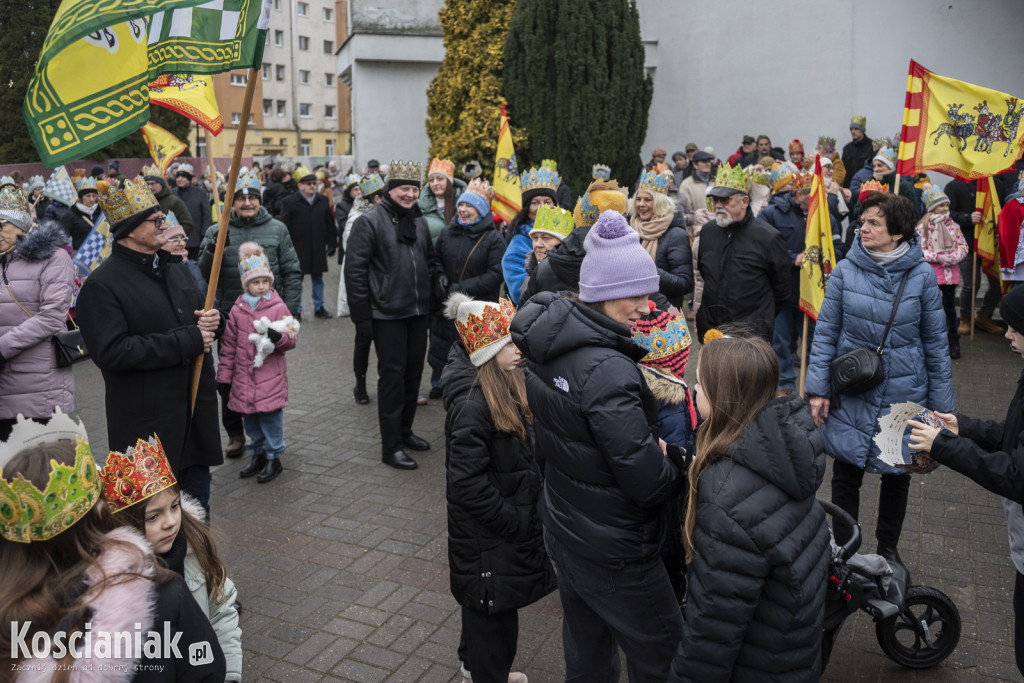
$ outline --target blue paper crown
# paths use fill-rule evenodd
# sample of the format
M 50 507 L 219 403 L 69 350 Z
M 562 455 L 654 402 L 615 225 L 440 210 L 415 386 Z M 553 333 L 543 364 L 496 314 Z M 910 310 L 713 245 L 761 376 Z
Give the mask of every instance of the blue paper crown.
M 384 182 L 379 174 L 373 173 L 361 179 L 359 183 L 363 196 L 368 196 L 383 189 L 384 187 Z
M 611 176 L 611 170 L 607 165 L 599 164 L 595 164 L 592 168 L 592 176 L 594 180 L 608 180 Z
M 345 177 L 343 187 L 346 189 L 354 185 L 358 185 L 361 180 L 361 175 L 353 173 Z
M 555 192 L 561 181 L 559 174 L 554 170 L 547 168 L 542 168 L 538 169 L 534 168 L 523 173 L 521 177 L 521 191 L 524 193 L 529 191 L 546 189 Z
M 934 185 L 924 190 L 922 194 L 922 200 L 926 207 L 930 209 L 935 205 L 949 200 L 947 195 L 943 191 L 941 187 L 937 185 Z
M 239 261 L 239 272 L 241 277 L 254 270 L 270 270 L 269 261 L 266 255 L 261 253 L 250 256 Z
M 173 211 L 169 211 L 165 214 L 163 222 L 166 227 L 181 227 L 180 223 Z
M 236 184 L 236 192 L 241 191 L 245 194 L 258 194 L 261 189 L 261 184 L 258 175 L 254 174 L 246 174 L 238 177 Z
M 878 150 L 875 156 L 879 156 L 883 157 L 889 161 L 894 168 L 897 160 L 897 153 L 893 148 L 889 147 L 883 147 Z
M 8 175 L 3 175 L 5 176 L 0 177 L 0 187 L 7 185 L 17 185 L 12 177 Z
M 794 174 L 792 169 L 786 163 L 775 163 L 767 174 L 769 185 L 773 190 L 781 184 L 785 184 L 786 180 L 792 180 Z
M 190 175 L 194 175 L 194 167 L 190 164 L 186 163 L 182 163 L 178 165 L 175 173 L 186 173 Z
M 90 177 L 82 177 L 76 184 L 76 188 L 80 193 L 84 190 L 89 190 L 98 191 L 97 186 L 97 179 Z
M 648 171 L 642 175 L 638 189 L 638 191 L 658 192 L 662 194 L 668 194 L 669 180 L 668 176 L 664 176 L 659 174 L 654 171 Z

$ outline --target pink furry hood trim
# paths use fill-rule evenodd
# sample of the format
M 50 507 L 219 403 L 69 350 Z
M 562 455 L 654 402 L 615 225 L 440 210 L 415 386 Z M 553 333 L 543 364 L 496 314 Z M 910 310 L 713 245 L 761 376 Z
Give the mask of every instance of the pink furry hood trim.
M 98 591 L 91 587 L 84 597 L 93 612 L 90 620 L 92 633 L 121 631 L 134 632 L 136 623 L 141 624 L 143 634 L 151 628 L 155 617 L 156 585 L 146 577 L 153 574 L 152 564 L 141 567 L 133 552 L 115 544 L 104 548 L 98 559 L 98 566 L 93 566 L 87 574 L 89 586 L 99 586 Z M 70 677 L 71 683 L 128 683 L 135 675 L 134 667 L 138 662 L 129 651 L 127 658 L 84 658 L 73 661 L 75 668 Z M 27 659 L 18 663 L 28 666 L 40 665 L 38 670 L 21 671 L 17 678 L 18 683 L 45 683 L 51 680 L 56 662 L 53 658 L 45 660 Z M 144 536 L 132 529 L 122 527 L 107 533 L 108 539 L 133 546 L 147 556 L 152 556 L 152 550 Z M 120 579 L 112 578 L 126 572 L 139 572 L 145 576 L 126 576 Z

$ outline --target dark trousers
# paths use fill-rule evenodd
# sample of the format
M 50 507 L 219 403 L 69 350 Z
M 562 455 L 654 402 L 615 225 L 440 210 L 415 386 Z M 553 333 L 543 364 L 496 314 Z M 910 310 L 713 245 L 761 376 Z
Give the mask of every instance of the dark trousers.
M 397 320 L 373 320 L 373 337 L 376 341 L 376 351 L 378 358 L 378 413 L 383 453 L 393 453 L 401 448 L 403 438 L 411 435 L 416 410 L 419 387 L 423 370 L 427 344 L 428 316 L 416 316 Z
M 955 297 L 956 285 L 950 284 L 940 286 L 942 306 L 946 317 L 947 336 L 950 343 L 959 342 L 959 335 L 958 330 L 959 322 L 955 302 Z
M 239 436 L 244 438 L 245 434 L 242 418 L 242 415 L 228 408 L 228 395 L 220 395 L 222 424 L 226 433 L 229 438 Z M 218 355 L 222 344 L 218 341 Z
M 182 491 L 188 493 L 200 503 L 209 516 L 209 505 L 211 490 L 211 475 L 209 466 L 196 465 L 182 469 L 178 474 L 177 480 Z
M 896 550 L 897 548 L 906 512 L 910 481 L 910 475 L 882 474 L 881 480 L 876 527 L 877 550 Z M 859 519 L 859 492 L 864 474 L 863 469 L 836 459 L 833 463 L 832 490 L 832 502 L 849 514 L 855 519 Z M 837 543 L 842 544 L 849 540 L 850 532 L 839 525 L 835 533 Z
M 1016 577 L 1013 600 L 1015 621 L 1014 628 L 1014 641 L 1016 661 L 1020 673 L 1024 676 L 1024 575 L 1018 571 Z
M 661 558 L 657 556 L 644 561 L 598 563 L 573 553 L 545 530 L 544 537 L 548 553 L 557 570 L 563 615 L 563 641 L 566 683 L 617 683 L 621 673 L 618 647 L 626 654 L 628 676 L 631 683 L 663 682 L 669 679 L 671 662 L 682 635 L 682 617 Z
M 372 335 L 365 335 L 360 332 L 360 328 L 357 325 L 354 345 L 353 358 L 353 371 L 356 377 L 365 377 L 368 371 L 369 355 L 373 339 Z
M 459 659 L 471 674 L 474 683 L 506 683 L 517 651 L 518 629 L 518 610 L 509 610 L 492 614 L 487 614 L 462 607 L 462 630 L 458 652 Z
M 971 267 L 974 260 L 972 252 L 959 262 L 961 280 L 960 317 L 970 320 L 972 297 L 976 296 L 973 287 Z M 976 273 L 979 287 L 983 277 L 988 278 L 988 289 L 978 310 L 990 313 L 994 312 L 1002 296 L 999 282 L 990 277 L 982 272 L 982 260 L 978 258 Z

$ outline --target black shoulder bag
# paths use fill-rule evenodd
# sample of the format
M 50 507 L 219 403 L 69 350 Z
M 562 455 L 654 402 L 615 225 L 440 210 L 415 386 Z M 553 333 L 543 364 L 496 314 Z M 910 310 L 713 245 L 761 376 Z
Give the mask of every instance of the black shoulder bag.
M 877 348 L 857 348 L 834 359 L 830 365 L 831 400 L 833 409 L 841 408 L 841 394 L 855 395 L 862 393 L 879 385 L 884 379 L 884 370 L 881 358 L 886 340 L 893 324 L 899 303 L 901 299 L 910 270 L 908 269 L 902 277 L 885 331 Z

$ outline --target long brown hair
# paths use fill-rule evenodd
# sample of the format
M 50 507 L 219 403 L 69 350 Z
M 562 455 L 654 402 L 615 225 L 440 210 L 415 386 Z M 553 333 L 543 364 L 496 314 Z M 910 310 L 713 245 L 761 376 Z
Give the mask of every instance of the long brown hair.
M 756 414 L 776 396 L 779 377 L 778 361 L 773 349 L 766 341 L 758 337 L 749 338 L 730 336 L 709 342 L 702 349 L 698 363 L 698 382 L 710 406 L 710 414 L 697 432 L 696 455 L 689 471 L 690 488 L 684 527 L 684 540 L 687 562 L 691 562 L 694 555 L 694 532 L 696 517 L 699 478 L 706 469 L 726 455 L 726 451 L 737 441 Z
M 521 369 L 505 370 L 499 366 L 496 357 L 493 357 L 477 369 L 477 383 L 481 389 L 496 430 L 500 432 L 511 433 L 521 440 L 525 440 L 527 436 L 526 423 L 533 418 L 527 400 L 524 374 Z
M 179 533 L 184 533 L 188 548 L 194 552 L 203 570 L 206 580 L 207 595 L 213 598 L 218 605 L 225 601 L 224 586 L 227 576 L 227 568 L 217 553 L 215 541 L 211 532 L 202 521 L 198 519 L 182 504 L 181 511 L 181 525 Z M 116 521 L 145 533 L 146 529 L 146 513 L 148 505 L 148 499 L 121 511 L 114 516 Z M 180 487 L 176 484 L 168 490 L 180 495 Z
M 455 216 L 457 208 L 455 193 L 454 182 L 445 178 L 446 186 L 443 194 L 444 208 L 443 214 L 445 225 L 449 224 Z
M 98 502 L 75 524 L 49 540 L 20 544 L 0 538 L 0 625 L 0 652 L 10 652 L 12 639 L 9 625 L 13 622 L 32 622 L 32 632 L 48 632 L 69 615 L 78 616 L 74 623 L 78 629 L 83 628 L 87 612 L 86 597 L 126 577 L 144 576 L 157 582 L 169 580 L 170 575 L 156 568 L 154 557 L 139 550 L 136 546 L 109 538 L 107 534 L 118 526 L 104 503 Z M 52 459 L 63 465 L 73 465 L 75 461 L 75 445 L 67 441 L 45 443 L 22 450 L 12 458 L 4 469 L 3 476 L 10 483 L 18 473 L 40 490 L 45 489 L 49 482 Z M 101 551 L 115 545 L 133 556 L 133 561 L 122 574 L 106 576 L 97 564 Z M 95 566 L 103 580 L 86 588 L 87 575 Z M 58 672 L 51 681 L 69 680 L 69 672 Z

